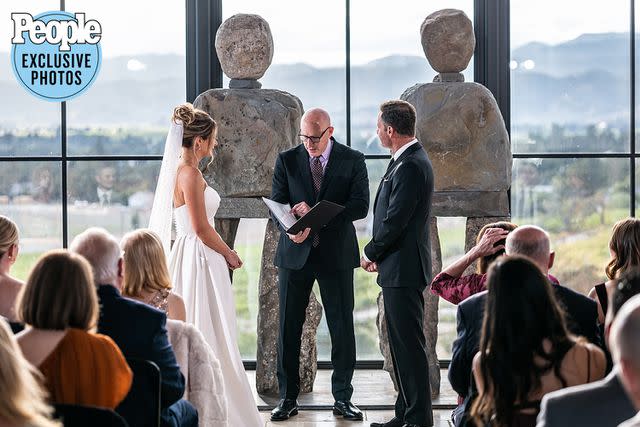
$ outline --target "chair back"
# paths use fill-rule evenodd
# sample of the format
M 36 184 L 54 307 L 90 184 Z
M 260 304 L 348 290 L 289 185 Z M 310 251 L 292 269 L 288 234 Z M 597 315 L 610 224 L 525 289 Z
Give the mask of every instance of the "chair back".
M 127 362 L 133 373 L 133 379 L 131 388 L 127 396 L 116 409 L 116 412 L 122 416 L 127 421 L 130 426 L 143 427 L 159 427 L 161 414 L 161 375 L 159 367 L 153 361 L 130 358 L 126 358 Z
M 130 427 L 126 420 L 115 412 L 109 409 L 90 406 L 75 405 L 67 404 L 54 404 L 55 411 L 54 418 L 62 420 L 64 427 L 84 427 L 88 426 L 95 427 Z

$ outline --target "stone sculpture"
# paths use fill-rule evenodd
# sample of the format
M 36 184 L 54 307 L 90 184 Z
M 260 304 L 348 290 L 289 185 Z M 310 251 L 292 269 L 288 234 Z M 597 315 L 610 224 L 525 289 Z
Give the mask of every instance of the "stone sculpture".
M 297 136 L 303 108 L 299 99 L 291 94 L 273 89 L 262 89 L 258 79 L 264 75 L 271 62 L 273 54 L 273 40 L 268 23 L 258 15 L 238 14 L 226 20 L 220 27 L 216 35 L 215 47 L 224 72 L 231 80 L 229 89 L 211 89 L 198 96 L 194 103 L 196 107 L 208 112 L 219 125 L 218 138 L 219 147 L 210 166 L 204 172 L 205 179 L 220 192 L 222 200 L 216 219 L 216 229 L 232 248 L 240 218 L 268 218 L 268 213 L 259 197 L 270 195 L 274 166 L 278 153 L 298 144 Z M 265 236 L 259 285 L 259 302 L 256 380 L 258 392 L 262 394 L 277 394 L 277 345 L 279 321 L 277 271 L 273 263 L 279 232 L 276 226 L 269 219 Z M 316 333 L 322 314 L 322 307 L 312 293 L 307 310 L 307 318 L 303 330 L 300 371 L 302 392 L 312 392 L 317 363 Z
M 462 72 L 468 65 L 474 50 L 475 38 L 471 20 L 460 10 L 444 9 L 427 16 L 420 28 L 422 45 L 428 61 L 437 74 L 433 83 L 417 84 L 404 92 L 400 98 L 413 104 L 417 111 L 416 135 L 428 153 L 434 168 L 435 188 L 432 216 L 467 216 L 466 232 L 467 250 L 471 247 L 479 229 L 485 224 L 509 218 L 508 190 L 511 184 L 511 167 L 512 159 L 508 134 L 497 103 L 489 90 L 477 83 L 465 83 Z M 427 287 L 425 291 L 425 333 L 432 395 L 438 395 L 440 386 L 440 371 L 436 353 L 438 300 Z M 385 367 L 395 382 L 384 324 L 384 311 L 380 295 L 378 323 L 381 349 L 385 360 Z M 431 227 L 433 276 L 442 269 L 436 221 L 432 219 Z

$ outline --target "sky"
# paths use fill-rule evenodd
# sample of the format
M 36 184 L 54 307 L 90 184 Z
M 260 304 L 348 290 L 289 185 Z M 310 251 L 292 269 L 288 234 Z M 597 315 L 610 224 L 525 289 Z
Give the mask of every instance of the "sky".
M 345 13 L 344 0 L 326 0 L 322 3 L 304 0 L 223 0 L 224 19 L 236 13 L 257 13 L 269 22 L 274 37 L 275 49 L 273 64 L 303 62 L 318 67 L 343 66 L 345 59 Z M 184 0 L 66 0 L 66 9 L 73 12 L 86 12 L 87 18 L 97 19 L 103 27 L 102 50 L 105 57 L 151 53 L 185 53 L 185 19 Z M 434 11 L 444 8 L 461 8 L 473 20 L 473 0 L 351 0 L 351 61 L 355 66 L 392 54 L 422 56 L 419 29 L 424 18 Z M 512 48 L 534 40 L 554 45 L 572 39 L 583 33 L 614 32 L 625 32 L 629 30 L 629 0 L 610 0 L 606 2 L 595 0 L 511 0 L 511 26 Z M 34 14 L 59 8 L 59 0 L 0 0 L 0 51 L 9 51 L 13 29 L 10 12 L 30 12 Z

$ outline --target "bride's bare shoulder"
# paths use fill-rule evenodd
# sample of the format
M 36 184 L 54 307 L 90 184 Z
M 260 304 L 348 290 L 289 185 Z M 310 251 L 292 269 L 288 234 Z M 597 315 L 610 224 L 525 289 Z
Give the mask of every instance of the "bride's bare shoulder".
M 203 176 L 201 171 L 196 167 L 187 164 L 183 164 L 178 167 L 177 176 L 177 182 L 191 182 L 203 180 Z

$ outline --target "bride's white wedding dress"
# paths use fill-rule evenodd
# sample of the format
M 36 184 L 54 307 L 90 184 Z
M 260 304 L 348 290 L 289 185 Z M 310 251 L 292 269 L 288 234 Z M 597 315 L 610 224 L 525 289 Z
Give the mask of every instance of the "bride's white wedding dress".
M 238 347 L 235 305 L 227 263 L 222 255 L 205 245 L 197 236 L 193 228 L 185 205 L 174 209 L 174 217 L 177 233 L 176 240 L 171 251 L 169 268 L 175 292 L 184 298 L 187 322 L 194 324 L 202 333 L 220 362 L 223 374 L 225 393 L 227 402 L 228 422 L 229 427 L 254 427 L 263 426 L 264 422 L 259 414 L 247 379 Z M 207 218 L 213 227 L 216 212 L 220 203 L 220 196 L 213 188 L 206 186 L 204 194 Z

